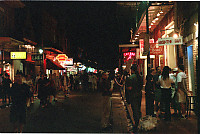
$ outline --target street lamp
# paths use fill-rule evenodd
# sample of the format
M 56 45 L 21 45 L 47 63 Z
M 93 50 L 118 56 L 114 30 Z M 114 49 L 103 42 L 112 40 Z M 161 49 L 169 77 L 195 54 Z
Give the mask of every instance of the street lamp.
M 39 53 L 42 54 L 43 53 L 43 49 L 39 49 Z
M 177 39 L 179 37 L 177 33 L 174 33 L 173 38 Z

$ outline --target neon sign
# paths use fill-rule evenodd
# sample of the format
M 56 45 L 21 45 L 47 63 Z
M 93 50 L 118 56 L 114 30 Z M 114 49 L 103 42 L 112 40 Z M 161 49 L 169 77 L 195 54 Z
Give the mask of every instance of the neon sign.
M 123 55 L 126 60 L 127 61 L 135 56 L 135 52 L 125 52 L 127 53 L 123 53 Z
M 60 61 L 66 61 L 68 58 L 69 57 L 64 54 L 58 54 L 56 57 L 57 60 Z

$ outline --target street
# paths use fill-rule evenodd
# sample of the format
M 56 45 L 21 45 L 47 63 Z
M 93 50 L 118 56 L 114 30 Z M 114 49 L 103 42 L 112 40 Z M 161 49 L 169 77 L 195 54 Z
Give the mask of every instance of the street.
M 49 106 L 45 108 L 39 108 L 39 99 L 36 99 L 34 103 L 31 107 L 27 112 L 27 121 L 23 132 L 32 133 L 40 133 L 44 132 L 46 133 L 50 132 L 55 133 L 112 133 L 131 133 L 131 129 L 127 126 L 130 125 L 127 120 L 127 114 L 119 93 L 120 92 L 113 93 L 112 104 L 112 110 L 113 126 L 111 130 L 102 131 L 100 123 L 101 119 L 102 103 L 101 105 L 102 99 L 101 93 L 97 92 L 90 93 L 80 92 L 72 92 L 69 98 L 65 99 L 62 91 L 58 95 L 58 101 Z M 156 130 L 145 132 L 140 131 L 139 133 L 158 134 L 164 133 L 167 134 L 177 134 L 181 133 L 188 134 L 197 134 L 197 121 L 193 114 L 191 117 L 186 120 L 176 120 L 173 118 L 171 123 L 167 123 L 162 120 L 159 120 Z M 9 107 L 0 109 L 0 132 L 12 132 L 12 125 L 9 121 Z M 143 93 L 142 105 L 141 110 L 142 108 L 142 116 L 145 116 L 145 110 L 144 95 Z

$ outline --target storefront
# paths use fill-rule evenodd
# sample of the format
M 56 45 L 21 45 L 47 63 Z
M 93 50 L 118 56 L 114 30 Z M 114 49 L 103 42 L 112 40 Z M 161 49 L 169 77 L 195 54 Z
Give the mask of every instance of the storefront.
M 67 72 L 68 68 L 67 70 L 66 65 L 68 63 L 70 58 L 68 58 L 68 56 L 61 51 L 54 48 L 44 48 L 45 52 L 44 51 L 45 56 L 44 63 L 44 68 L 48 77 L 49 77 L 49 74 L 54 74 L 55 72 L 56 76 L 64 75 L 62 74 L 65 72 Z M 72 63 L 73 65 L 73 61 L 72 59 Z M 70 61 L 71 63 L 71 60 Z
M 14 76 L 17 69 L 19 70 L 23 68 L 20 61 L 26 59 L 26 55 L 24 52 L 21 56 L 19 52 L 19 55 L 15 53 L 16 54 L 10 53 L 13 52 L 20 51 L 20 50 L 19 46 L 25 44 L 22 42 L 9 37 L 0 37 L 0 68 L 0 72 L 2 75 L 3 71 L 9 74 L 11 80 L 14 80 Z M 17 65 L 16 67 L 16 63 L 19 63 L 18 67 Z
M 146 12 L 144 13 L 143 14 L 139 22 L 137 29 L 134 34 L 132 40 L 135 42 L 139 42 L 139 50 L 136 51 L 140 54 L 137 58 L 141 61 L 139 63 L 140 69 L 143 75 L 146 76 L 147 74 L 147 66 L 154 69 L 159 66 L 162 68 L 167 65 L 173 68 L 177 66 L 176 55 L 176 49 L 174 45 L 167 46 L 165 45 L 159 45 L 158 40 L 160 38 L 171 37 L 172 31 L 174 31 L 173 26 L 173 5 L 169 4 L 163 5 L 154 5 L 154 3 L 152 3 L 148 9 L 149 23 L 148 22 L 149 28 L 149 34 L 145 34 L 147 33 L 146 18 Z M 150 64 L 147 65 L 147 57 L 148 51 L 150 54 Z M 147 40 L 148 38 L 149 42 L 147 44 Z

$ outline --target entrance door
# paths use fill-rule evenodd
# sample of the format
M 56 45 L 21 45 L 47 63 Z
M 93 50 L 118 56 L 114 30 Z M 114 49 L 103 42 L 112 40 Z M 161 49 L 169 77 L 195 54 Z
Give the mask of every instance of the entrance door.
M 195 83 L 194 82 L 194 70 L 193 55 L 193 46 L 192 45 L 187 47 L 188 59 L 188 71 L 189 85 L 189 91 L 193 91 L 193 94 L 195 94 L 194 87 Z

